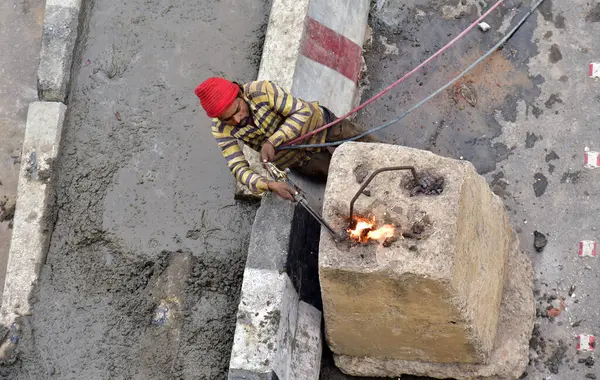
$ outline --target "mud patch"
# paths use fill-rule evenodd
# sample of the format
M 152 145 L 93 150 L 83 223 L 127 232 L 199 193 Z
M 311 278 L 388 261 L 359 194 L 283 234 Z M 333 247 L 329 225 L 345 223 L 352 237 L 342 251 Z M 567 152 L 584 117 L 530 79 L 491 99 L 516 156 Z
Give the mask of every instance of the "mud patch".
M 461 157 L 472 162 L 481 175 L 496 169 L 498 155 L 510 154 L 509 148 L 504 152 L 498 152 L 491 141 L 501 134 L 502 126 L 496 119 L 496 110 L 500 110 L 505 120 L 516 121 L 517 100 L 523 99 L 529 104 L 534 104 L 540 93 L 539 85 L 544 82 L 543 76 L 530 77 L 526 62 L 539 52 L 532 38 L 536 23 L 530 22 L 524 24 L 515 37 L 510 39 L 503 49 L 494 53 L 464 77 L 462 81 L 430 101 L 404 119 L 400 125 L 388 128 L 382 135 L 385 142 L 429 150 L 442 156 Z M 434 2 L 407 3 L 400 0 L 387 0 L 381 10 L 371 11 L 369 22 L 373 29 L 374 47 L 365 53 L 364 58 L 369 69 L 367 73 L 369 86 L 362 94 L 363 102 L 378 91 L 398 79 L 399 72 L 408 72 L 467 26 L 467 20 L 461 18 L 460 13 L 474 17 L 485 4 L 468 1 L 464 6 L 458 0 L 456 6 Z M 379 125 L 392 118 L 438 88 L 440 84 L 456 75 L 487 51 L 494 39 L 494 34 L 477 33 L 472 39 L 465 39 L 446 52 L 443 59 L 433 61 L 379 102 L 377 106 L 365 108 L 356 119 L 356 123 L 364 125 Z M 508 2 L 506 11 L 491 13 L 490 25 L 501 25 L 510 14 L 507 7 L 518 7 L 521 2 Z M 386 54 L 385 46 L 378 42 L 383 35 L 388 43 L 396 45 L 401 53 L 397 55 Z
M 536 323 L 534 326 L 532 333 L 532 336 L 529 343 L 531 349 L 533 349 L 538 355 L 539 356 L 543 355 L 545 353 L 546 345 L 545 339 L 541 336 L 540 329 L 540 325 Z
M 554 374 L 558 374 L 559 370 L 563 363 L 564 358 L 565 358 L 568 347 L 562 340 L 559 340 L 558 345 L 552 354 L 545 363 L 546 366 L 550 372 Z
M 515 87 L 527 88 L 529 89 L 533 88 L 533 83 L 527 74 L 516 69 L 512 62 L 499 50 L 490 56 L 485 62 L 477 66 L 468 74 L 464 76 L 463 83 L 468 83 L 474 90 L 477 94 L 481 94 L 478 98 L 477 106 L 488 112 L 492 112 L 496 108 L 504 101 L 507 96 L 514 92 Z M 480 56 L 480 52 L 473 52 L 463 58 L 465 66 L 477 59 Z
M 542 139 L 542 136 L 538 136 L 533 133 L 528 132 L 526 133 L 526 137 L 525 144 L 526 148 L 533 148 L 535 144 L 537 141 Z
M 5 196 L 3 199 L 0 199 L 0 222 L 10 221 L 14 218 L 14 214 L 16 209 L 16 202 L 15 198 L 11 197 L 10 198 Z
M 262 56 L 262 49 L 264 44 L 265 36 L 266 38 L 267 23 L 265 23 L 251 33 L 255 36 L 255 37 L 248 48 L 247 59 L 253 66 L 258 67 Z
M 559 62 L 563 58 L 559 45 L 555 44 L 553 44 L 550 49 L 549 56 L 549 61 L 554 64 L 555 63 Z
M 494 175 L 490 184 L 493 193 L 497 195 L 503 199 L 505 199 L 508 194 L 507 190 L 508 184 L 508 183 L 504 177 L 504 172 L 501 171 Z
M 552 22 L 553 20 L 553 7 L 552 0 L 545 0 L 538 8 L 538 10 L 542 15 L 545 21 L 549 21 Z
M 533 186 L 534 192 L 536 197 L 541 197 L 545 192 L 548 185 L 548 183 L 547 179 L 543 174 L 538 172 L 534 176 L 534 182 Z
M 508 158 L 512 153 L 514 149 L 514 147 L 509 149 L 505 144 L 501 143 L 495 143 L 493 146 L 494 149 L 496 154 L 496 162 L 500 162 Z
M 558 103 L 562 104 L 563 102 L 561 98 L 560 99 L 560 94 L 552 94 L 549 98 L 545 103 L 546 108 L 552 108 L 554 104 Z
M 553 149 L 552 151 L 548 153 L 545 157 L 545 162 L 552 162 L 550 161 L 561 159 Z
M 565 172 L 561 178 L 560 183 L 570 183 L 575 184 L 579 183 L 582 177 L 582 172 L 580 171 L 573 171 L 575 172 L 567 171 L 569 172 Z
M 585 21 L 589 23 L 595 23 L 600 21 L 600 3 L 598 3 L 589 11 L 585 18 Z
M 580 358 L 578 361 L 579 364 L 584 364 L 589 368 L 593 367 L 595 363 L 594 358 L 591 356 L 590 356 L 586 358 Z
M 559 29 L 564 29 L 565 27 L 565 17 L 562 15 L 557 15 L 554 20 L 554 25 Z
M 542 252 L 547 244 L 547 240 L 546 235 L 538 231 L 534 231 L 534 247 L 537 253 L 538 252 Z

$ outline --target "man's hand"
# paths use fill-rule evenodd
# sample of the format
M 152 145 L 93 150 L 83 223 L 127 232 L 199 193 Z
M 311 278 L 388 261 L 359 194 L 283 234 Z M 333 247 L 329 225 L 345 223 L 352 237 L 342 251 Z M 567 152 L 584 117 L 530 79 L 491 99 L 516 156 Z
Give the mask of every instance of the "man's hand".
M 268 141 L 266 141 L 263 145 L 261 151 L 261 158 L 263 163 L 270 162 L 274 161 L 275 153 L 275 147 Z
M 268 183 L 268 187 L 270 191 L 276 193 L 280 197 L 286 200 L 294 201 L 294 195 L 298 193 L 293 187 L 283 182 L 279 182 L 273 181 Z

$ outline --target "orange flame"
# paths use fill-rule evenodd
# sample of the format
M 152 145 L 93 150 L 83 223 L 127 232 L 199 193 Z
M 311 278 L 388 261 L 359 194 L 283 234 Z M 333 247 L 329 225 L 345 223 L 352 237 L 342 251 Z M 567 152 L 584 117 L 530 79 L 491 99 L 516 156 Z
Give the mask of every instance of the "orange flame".
M 380 240 L 389 238 L 394 236 L 395 230 L 394 226 L 389 224 L 383 225 L 376 229 L 374 228 L 376 223 L 374 218 L 369 219 L 361 217 L 354 217 L 354 228 L 348 228 L 347 231 L 351 239 L 359 242 L 364 243 L 370 240 Z
M 367 238 L 370 239 L 377 240 L 390 238 L 390 237 L 394 236 L 394 232 L 395 230 L 393 225 L 384 225 L 379 228 L 368 233 Z

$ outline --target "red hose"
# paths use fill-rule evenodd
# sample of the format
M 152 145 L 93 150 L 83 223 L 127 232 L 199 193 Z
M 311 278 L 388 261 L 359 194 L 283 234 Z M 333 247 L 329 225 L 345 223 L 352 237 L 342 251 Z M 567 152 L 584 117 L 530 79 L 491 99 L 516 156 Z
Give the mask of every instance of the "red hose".
M 418 70 L 445 51 L 455 43 L 467 34 L 470 30 L 476 26 L 505 0 L 500 0 L 456 37 L 415 68 L 374 96 L 365 102 L 334 121 L 306 134 L 284 144 L 282 145 L 291 145 L 297 143 L 334 125 L 340 121 L 357 112 L 384 95 L 396 86 L 401 83 Z

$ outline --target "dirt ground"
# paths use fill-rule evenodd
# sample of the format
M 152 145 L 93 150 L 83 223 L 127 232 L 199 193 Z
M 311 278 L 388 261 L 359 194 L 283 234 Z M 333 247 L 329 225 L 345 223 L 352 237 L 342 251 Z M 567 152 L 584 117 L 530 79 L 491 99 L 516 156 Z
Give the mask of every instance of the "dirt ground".
M 139 0 L 123 2 L 100 0 L 86 2 L 85 28 L 75 57 L 76 65 L 64 139 L 64 150 L 59 160 L 58 217 L 47 260 L 35 295 L 34 317 L 26 319 L 20 358 L 13 366 L 0 369 L 1 376 L 14 379 L 222 379 L 226 377 L 242 275 L 250 229 L 257 205 L 233 201 L 234 182 L 209 131 L 209 121 L 201 111 L 193 88 L 210 75 L 222 75 L 242 82 L 256 78 L 270 6 L 269 0 L 173 2 Z M 166 310 L 156 306 L 168 306 L 165 320 L 155 316 Z
M 33 101 L 37 100 L 36 76 L 39 59 L 39 53 L 45 1 L 41 0 L 29 0 L 23 1 L 7 0 L 0 2 L 0 52 L 0 89 L 0 293 L 4 285 L 4 278 L 12 230 L 12 217 L 14 213 L 14 208 L 20 164 L 21 148 L 23 141 L 28 106 Z
M 576 351 L 576 335 L 598 333 L 598 272 L 597 260 L 578 258 L 578 243 L 582 240 L 598 240 L 599 184 L 600 172 L 583 168 L 584 149 L 600 150 L 600 130 L 598 126 L 598 82 L 588 78 L 588 63 L 598 61 L 600 24 L 600 4 L 580 0 L 567 2 L 546 0 L 542 5 L 504 46 L 476 68 L 458 85 L 435 98 L 400 122 L 382 132 L 380 137 L 387 142 L 429 150 L 442 155 L 471 161 L 488 180 L 494 192 L 503 198 L 521 242 L 521 247 L 532 258 L 535 275 L 534 293 L 537 299 L 538 317 L 531 344 L 530 366 L 522 379 L 535 380 L 547 379 L 560 380 L 596 378 L 600 375 L 600 367 L 594 365 L 592 355 Z M 367 72 L 363 82 L 363 100 L 367 99 L 417 65 L 465 28 L 495 1 L 454 0 L 450 1 L 413 0 L 385 0 L 373 3 L 370 21 L 372 28 L 372 42 L 365 56 Z M 489 49 L 520 19 L 534 1 L 508 0 L 485 20 L 492 28 L 486 33 L 475 30 L 436 60 L 361 113 L 356 120 L 362 126 L 373 127 L 391 119 L 443 85 Z M 544 233 L 548 243 L 540 253 L 534 247 L 534 237 Z M 475 93 L 476 102 L 473 106 L 460 92 L 463 84 Z

